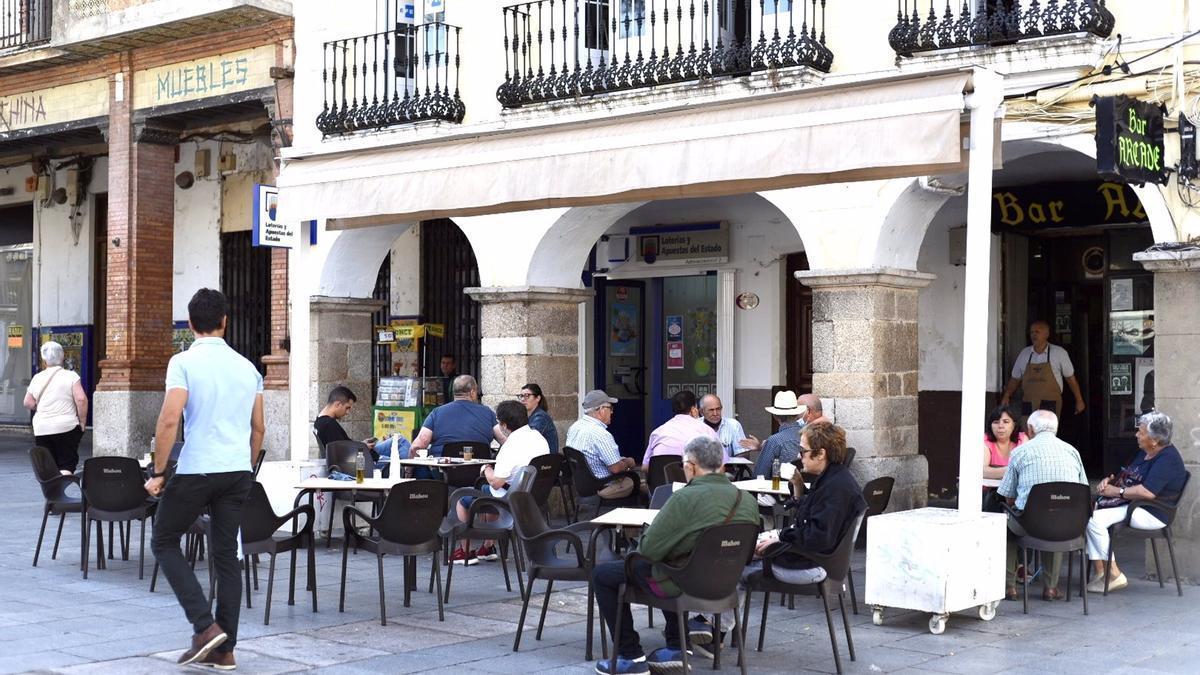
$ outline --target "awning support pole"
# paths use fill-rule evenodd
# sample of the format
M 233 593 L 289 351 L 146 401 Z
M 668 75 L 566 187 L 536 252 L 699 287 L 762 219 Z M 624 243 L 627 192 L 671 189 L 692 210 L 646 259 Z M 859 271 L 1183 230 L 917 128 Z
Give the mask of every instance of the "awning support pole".
M 970 112 L 970 151 L 968 165 L 967 242 L 964 318 L 958 503 L 960 512 L 975 515 L 981 511 L 982 493 L 982 445 L 978 422 L 985 409 L 987 360 L 990 338 L 988 331 L 991 254 L 991 205 L 994 144 L 999 141 L 994 136 L 994 119 L 1003 99 L 1002 76 L 990 71 L 976 68 L 973 72 L 974 93 L 966 98 Z

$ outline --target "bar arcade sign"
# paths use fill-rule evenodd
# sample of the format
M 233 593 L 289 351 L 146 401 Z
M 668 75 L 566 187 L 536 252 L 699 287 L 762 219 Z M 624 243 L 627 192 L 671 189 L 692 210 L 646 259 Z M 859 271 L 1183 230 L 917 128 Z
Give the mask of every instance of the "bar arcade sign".
M 1147 183 L 1166 184 L 1168 174 L 1165 166 L 1164 125 L 1164 108 L 1160 105 L 1123 96 L 1095 98 L 1096 115 L 1097 165 L 1098 173 L 1105 179 L 1141 185 Z

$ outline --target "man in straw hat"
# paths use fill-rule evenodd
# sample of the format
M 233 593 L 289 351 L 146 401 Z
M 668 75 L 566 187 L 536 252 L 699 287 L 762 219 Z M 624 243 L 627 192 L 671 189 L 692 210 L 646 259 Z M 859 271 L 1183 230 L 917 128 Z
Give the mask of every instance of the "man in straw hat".
M 779 425 L 778 431 L 763 442 L 761 447 L 762 451 L 754 467 L 754 476 L 770 476 L 774 460 L 778 458 L 781 464 L 794 461 L 798 456 L 800 445 L 800 431 L 803 426 L 824 419 L 820 398 L 813 394 L 804 394 L 798 397 L 793 391 L 782 391 L 775 394 L 773 406 L 769 406 L 764 409 L 777 418 Z

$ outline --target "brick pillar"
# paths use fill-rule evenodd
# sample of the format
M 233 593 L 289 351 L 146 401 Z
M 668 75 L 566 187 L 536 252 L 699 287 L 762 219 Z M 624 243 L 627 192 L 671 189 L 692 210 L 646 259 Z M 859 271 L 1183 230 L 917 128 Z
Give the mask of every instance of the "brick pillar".
M 166 365 L 172 353 L 172 314 L 174 155 L 179 131 L 155 125 L 153 121 L 130 123 L 130 95 L 126 91 L 124 96 L 112 98 L 107 132 L 109 145 L 109 177 L 106 359 L 99 364 L 101 373 L 94 399 L 94 454 L 140 456 L 148 450 L 163 395 Z
M 330 390 L 337 385 L 347 386 L 354 392 L 358 400 L 350 415 L 341 422 L 350 437 L 356 439 L 369 438 L 372 434 L 371 408 L 373 404 L 372 395 L 371 351 L 374 343 L 372 315 L 382 306 L 383 301 L 367 298 L 342 298 L 315 296 L 310 299 L 310 337 L 309 428 L 322 407 Z M 317 445 L 309 434 L 310 457 L 317 457 Z
M 824 400 L 835 422 L 847 431 L 848 444 L 857 450 L 852 468 L 860 483 L 886 474 L 896 479 L 890 510 L 902 510 L 925 505 L 927 498 L 928 470 L 926 459 L 918 453 L 917 415 L 918 353 L 918 293 L 934 276 L 913 271 L 884 268 L 867 270 L 804 271 L 794 274 L 801 283 L 813 289 L 813 391 Z
M 264 411 L 268 429 L 264 444 L 270 460 L 290 459 L 290 396 L 288 392 L 289 378 L 289 297 L 288 280 L 289 250 L 276 248 L 271 250 L 271 265 L 270 304 L 271 318 L 270 353 L 261 358 L 266 370 L 264 378 Z M 291 46 L 280 43 L 277 47 L 277 67 L 271 69 L 271 74 L 276 83 L 276 96 L 264 100 L 271 122 L 273 132 L 271 136 L 275 160 L 273 167 L 274 178 L 278 179 L 279 167 L 278 160 L 284 148 L 290 147 L 292 142 L 293 77 L 291 69 L 281 65 L 292 61 L 290 54 L 285 58 L 284 50 L 290 50 Z
M 1173 443 L 1180 452 L 1192 478 L 1182 498 L 1172 529 L 1180 577 L 1193 583 L 1200 583 L 1200 353 L 1195 349 L 1200 340 L 1200 251 L 1177 251 L 1173 252 L 1150 252 L 1135 254 L 1134 259 L 1154 273 L 1154 363 L 1165 367 L 1155 369 L 1154 406 L 1173 420 Z M 1164 575 L 1170 575 L 1169 560 L 1160 547 Z M 1153 559 L 1147 549 L 1146 570 L 1153 570 Z
M 578 305 L 593 295 L 591 290 L 556 288 L 530 287 L 503 288 L 466 288 L 467 293 L 481 304 L 481 364 L 480 385 L 485 394 L 484 403 L 493 408 L 501 401 L 514 398 L 524 384 L 532 382 L 540 385 L 559 431 L 560 448 L 567 429 L 579 416 L 578 365 Z

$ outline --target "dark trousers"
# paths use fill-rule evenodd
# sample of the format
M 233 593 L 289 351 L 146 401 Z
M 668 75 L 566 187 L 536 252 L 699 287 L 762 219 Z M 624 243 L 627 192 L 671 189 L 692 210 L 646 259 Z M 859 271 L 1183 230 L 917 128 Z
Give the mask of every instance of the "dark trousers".
M 243 505 L 249 493 L 253 480 L 250 471 L 206 474 L 176 474 L 167 483 L 158 506 L 152 541 L 152 550 L 195 633 L 205 631 L 214 621 L 210 602 L 180 548 L 181 538 L 206 509 L 210 516 L 210 562 L 216 573 L 216 622 L 229 636 L 219 649 L 231 652 L 236 642 L 242 589 L 241 568 L 237 555 L 238 535 Z
M 82 428 L 78 426 L 69 431 L 51 435 L 35 436 L 35 444 L 48 449 L 55 460 L 57 468 L 74 473 L 79 463 L 78 448 L 83 432 Z
M 620 585 L 626 583 L 634 584 L 639 588 L 661 596 L 661 591 L 649 583 L 652 575 L 651 566 L 642 560 L 635 564 L 634 578 L 627 581 L 623 561 L 601 564 L 593 570 L 593 581 L 597 605 L 603 618 L 614 638 L 619 656 L 630 660 L 644 655 L 640 642 L 639 634 L 634 625 L 631 611 L 628 604 L 622 608 L 622 628 L 620 636 L 615 634 L 615 625 L 618 607 L 618 596 Z M 681 643 L 676 613 L 664 611 L 664 638 L 668 648 L 678 650 Z

